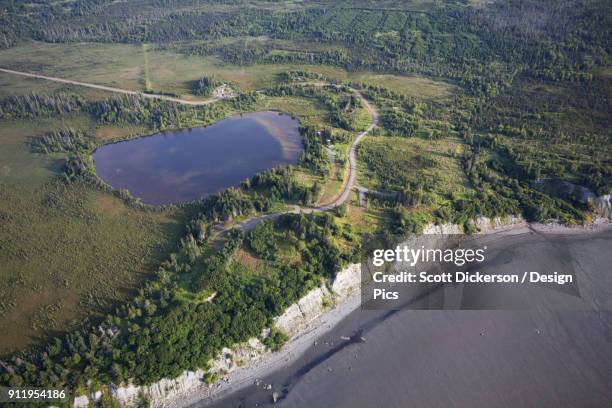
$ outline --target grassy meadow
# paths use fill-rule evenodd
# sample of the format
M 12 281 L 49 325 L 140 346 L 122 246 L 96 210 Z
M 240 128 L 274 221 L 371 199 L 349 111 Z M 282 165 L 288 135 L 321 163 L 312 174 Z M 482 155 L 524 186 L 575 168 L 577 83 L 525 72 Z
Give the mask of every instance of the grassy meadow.
M 74 116 L 62 119 L 42 119 L 30 121 L 13 121 L 0 123 L 0 248 L 0 278 L 4 283 L 0 288 L 0 326 L 11 329 L 0 332 L 0 356 L 43 341 L 55 333 L 63 331 L 86 317 L 98 316 L 107 311 L 115 304 L 132 296 L 134 292 L 174 246 L 182 230 L 182 215 L 180 211 L 153 212 L 133 209 L 114 196 L 94 190 L 90 187 L 79 183 L 67 185 L 55 179 L 62 167 L 63 155 L 41 155 L 30 152 L 26 140 L 47 131 L 69 126 L 75 129 L 88 129 L 102 135 L 119 136 L 117 128 L 98 129 L 88 117 Z
M 175 246 L 184 223 L 184 215 L 181 210 L 155 212 L 133 209 L 115 197 L 79 183 L 67 185 L 55 180 L 65 158 L 62 154 L 44 155 L 32 153 L 26 143 L 29 137 L 68 127 L 92 133 L 98 142 L 150 133 L 150 129 L 143 125 L 99 125 L 89 116 L 73 114 L 59 117 L 0 122 L 0 245 L 0 276 L 7 284 L 0 289 L 0 325 L 14 329 L 0 334 L 0 356 L 39 343 L 89 317 L 99 315 L 130 296 Z M 231 66 L 213 56 L 184 55 L 149 44 L 138 45 L 90 43 L 47 44 L 33 42 L 0 51 L 0 66 L 20 70 L 133 90 L 174 93 L 188 99 L 198 99 L 191 92 L 191 83 L 204 75 L 212 75 L 245 92 L 277 85 L 280 73 L 290 70 L 308 70 L 336 80 L 388 87 L 407 96 L 427 101 L 445 102 L 457 92 L 455 85 L 422 77 L 347 71 L 339 68 L 320 65 L 262 64 Z M 440 157 L 432 172 L 441 176 L 449 189 L 461 181 L 444 172 L 461 174 L 456 157 L 445 157 L 444 140 L 432 145 L 419 139 L 381 138 L 367 143 L 378 148 L 389 141 L 394 147 L 392 161 L 409 170 L 408 162 L 422 155 Z M 299 119 L 302 124 L 322 128 L 331 126 L 328 108 L 316 99 L 290 96 L 260 97 L 253 110 L 276 110 L 286 112 Z M 0 88 L 5 96 L 24 95 L 32 92 L 77 94 L 92 100 L 106 99 L 111 93 L 76 86 L 0 73 Z M 368 209 L 360 208 L 355 194 L 347 207 L 346 214 L 337 220 L 342 227 L 356 234 L 384 228 L 388 223 L 388 210 L 371 205 Z M 333 200 L 342 188 L 347 175 L 347 165 L 336 163 L 331 165 L 329 177 L 317 176 L 303 170 L 298 170 L 298 180 L 307 187 L 316 182 L 322 186 L 317 203 L 322 204 Z M 245 249 L 237 254 L 236 263 L 260 273 L 264 264 Z M 362 166 L 359 183 L 377 189 L 379 180 L 374 172 Z M 356 130 L 369 126 L 371 116 L 361 107 L 357 113 Z M 350 141 L 334 145 L 336 157 L 346 159 Z M 351 242 L 339 242 L 345 251 L 349 251 Z
M 358 149 L 360 159 L 359 164 L 360 171 L 358 180 L 360 185 L 370 189 L 393 190 L 397 191 L 406 184 L 406 180 L 416 181 L 420 178 L 436 181 L 439 191 L 443 194 L 470 188 L 461 168 L 461 156 L 463 149 L 463 144 L 460 140 L 449 138 L 437 140 L 426 140 L 419 138 L 385 137 L 379 136 L 366 139 Z M 374 155 L 386 161 L 382 166 L 370 165 L 366 159 Z
M 12 69 L 64 78 L 139 91 L 170 92 L 188 98 L 197 99 L 191 93 L 191 83 L 206 75 L 211 75 L 228 82 L 244 91 L 256 90 L 274 85 L 278 81 L 277 74 L 291 70 L 306 70 L 319 73 L 331 78 L 343 81 L 360 82 L 388 87 L 409 96 L 427 99 L 446 99 L 456 91 L 456 87 L 449 83 L 412 75 L 407 76 L 366 72 L 349 72 L 340 68 L 321 65 L 287 64 L 259 64 L 236 66 L 227 64 L 215 56 L 187 55 L 147 44 L 143 45 L 86 43 L 50 44 L 32 42 L 0 51 L 0 66 Z M 0 72 L 0 83 L 7 94 L 27 93 L 33 90 L 65 86 L 39 83 L 30 88 L 31 83 L 40 81 L 27 78 L 25 84 Z

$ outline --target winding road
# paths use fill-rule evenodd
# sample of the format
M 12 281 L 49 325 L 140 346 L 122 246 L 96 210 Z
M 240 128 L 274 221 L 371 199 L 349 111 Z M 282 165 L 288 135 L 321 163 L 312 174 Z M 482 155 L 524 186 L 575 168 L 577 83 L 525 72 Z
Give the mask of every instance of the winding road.
M 366 136 L 377 126 L 379 118 L 378 113 L 373 105 L 369 103 L 365 97 L 357 90 L 349 87 L 352 92 L 357 95 L 363 105 L 371 116 L 371 122 L 369 126 L 354 139 L 350 147 L 349 154 L 349 174 L 347 182 L 343 184 L 343 188 L 339 195 L 331 202 L 326 204 L 314 207 L 301 207 L 297 205 L 292 206 L 292 209 L 287 211 L 261 215 L 247 219 L 237 224 L 229 226 L 218 226 L 211 239 L 217 238 L 221 235 L 232 229 L 239 229 L 246 232 L 250 230 L 264 220 L 277 218 L 283 214 L 294 213 L 294 214 L 305 213 L 322 212 L 331 210 L 343 204 L 348 200 L 356 182 L 357 176 L 357 147 L 362 140 Z M 305 82 L 303 85 L 314 85 Z M 329 85 L 327 84 L 314 84 L 317 85 Z
M 367 129 L 358 135 L 350 146 L 349 157 L 349 177 L 347 183 L 345 183 L 343 192 L 332 202 L 316 209 L 320 211 L 324 211 L 332 209 L 346 202 L 355 184 L 357 176 L 357 163 L 356 150 L 358 145 L 366 135 L 370 133 L 378 123 L 378 114 L 376 110 L 363 96 L 359 91 L 352 88 L 350 88 L 352 92 L 356 94 L 360 98 L 361 102 L 371 116 L 371 123 L 367 128 Z
M 361 133 L 356 137 L 350 147 L 349 154 L 349 173 L 348 180 L 343 185 L 343 189 L 337 197 L 331 202 L 320 206 L 303 208 L 296 205 L 289 211 L 267 214 L 250 218 L 235 225 L 227 227 L 222 227 L 213 235 L 218 235 L 232 228 L 236 228 L 246 231 L 250 230 L 262 221 L 268 219 L 272 219 L 286 213 L 296 213 L 303 212 L 307 213 L 327 211 L 335 208 L 343 204 L 349 199 L 352 189 L 354 188 L 357 176 L 357 163 L 356 150 L 358 145 L 366 135 L 367 135 L 378 125 L 378 114 L 376 110 L 365 98 L 358 90 L 348 87 L 359 99 L 371 116 L 371 124 Z M 153 94 L 89 83 L 38 74 L 31 73 L 3 68 L 0 68 L 0 72 L 68 84 L 86 87 L 110 92 L 142 96 L 146 98 L 164 100 L 176 103 L 193 106 L 200 106 L 210 104 L 222 100 L 219 98 L 214 98 L 202 101 L 192 101 L 165 95 Z M 302 83 L 302 85 L 327 86 L 327 84 L 338 88 L 338 85 L 321 82 L 315 83 Z

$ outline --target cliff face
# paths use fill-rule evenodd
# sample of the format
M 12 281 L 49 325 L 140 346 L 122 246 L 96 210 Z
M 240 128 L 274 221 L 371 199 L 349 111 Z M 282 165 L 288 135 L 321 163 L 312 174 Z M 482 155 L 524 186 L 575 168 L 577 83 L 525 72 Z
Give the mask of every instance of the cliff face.
M 223 376 L 239 368 L 249 366 L 264 357 L 269 351 L 259 338 L 252 338 L 247 341 L 232 348 L 224 348 L 218 357 L 211 361 L 211 368 L 207 371 L 186 371 L 178 377 L 173 379 L 163 379 L 153 384 L 146 386 L 136 386 L 131 384 L 113 385 L 109 387 L 113 397 L 123 406 L 129 407 L 137 405 L 143 395 L 153 407 L 172 406 L 171 401 L 195 392 L 207 396 L 207 387 L 204 381 L 205 375 L 209 373 L 214 374 L 223 380 Z M 292 305 L 280 316 L 275 319 L 275 325 L 291 337 L 297 336 L 301 331 L 308 327 L 311 322 L 336 304 L 341 303 L 347 298 L 359 290 L 361 269 L 359 264 L 353 264 L 338 273 L 335 279 L 331 284 L 331 292 L 325 285 L 310 291 L 296 303 Z M 98 401 L 102 397 L 102 392 L 98 391 L 89 395 L 83 395 L 75 398 L 74 408 L 86 408 L 90 402 Z M 262 337 L 266 337 L 269 330 L 264 330 Z
M 482 216 L 477 218 L 474 224 L 478 229 L 480 233 L 486 233 L 521 224 L 526 224 L 526 222 L 523 218 L 510 215 L 512 216 L 500 217 L 496 217 L 492 219 Z
M 612 199 L 610 194 L 600 196 L 596 196 L 589 199 L 591 201 L 595 208 L 596 213 L 601 217 L 605 218 L 612 219 Z
M 204 372 L 198 370 L 194 372 L 186 371 L 176 379 L 163 379 L 155 383 L 148 386 L 137 386 L 130 384 L 120 386 L 110 385 L 109 389 L 113 397 L 123 406 L 135 406 L 139 403 L 142 396 L 146 397 L 150 401 L 152 406 L 162 406 L 165 399 L 170 399 L 181 395 L 191 390 L 197 389 L 203 385 Z M 102 392 L 98 391 L 88 395 L 83 395 L 75 398 L 73 406 L 76 408 L 84 408 L 88 407 L 90 402 L 96 402 L 100 400 Z
M 527 224 L 523 218 L 512 216 L 490 218 L 482 216 L 473 221 L 473 225 L 478 228 L 479 233 L 487 233 L 521 224 Z M 432 223 L 425 226 L 422 233 L 426 235 L 449 234 L 464 234 L 461 226 L 454 224 L 441 224 L 437 225 Z
M 326 287 L 313 289 L 309 292 L 301 299 L 297 303 L 292 305 L 285 313 L 275 319 L 275 323 L 276 327 L 283 331 L 288 335 L 292 337 L 305 327 L 312 320 L 324 312 L 326 305 L 330 305 L 332 300 L 332 295 Z
M 358 292 L 361 281 L 361 268 L 360 264 L 352 264 L 343 270 L 337 273 L 336 277 L 331 285 L 331 290 L 324 286 L 312 290 L 296 303 L 291 306 L 280 316 L 275 319 L 275 326 L 283 331 L 291 337 L 295 335 L 306 328 L 312 321 L 320 316 L 336 304 L 341 303 L 350 296 Z
M 333 292 L 343 299 L 353 295 L 359 289 L 361 282 L 361 264 L 353 264 L 337 274 L 332 286 Z
M 594 212 L 595 218 L 594 223 L 604 222 L 608 222 L 612 220 L 612 195 L 609 194 L 598 196 L 585 187 L 577 186 L 564 182 L 571 187 L 570 191 L 576 188 L 579 188 L 584 202 L 590 204 Z M 524 218 L 512 215 L 502 217 L 496 217 L 492 219 L 482 216 L 473 221 L 473 225 L 478 228 L 479 232 L 483 234 L 518 225 L 528 225 Z M 423 234 L 462 234 L 463 230 L 459 225 L 453 224 L 437 224 L 430 223 L 424 227 Z M 536 223 L 537 226 L 558 225 L 554 220 L 543 224 Z M 588 228 L 588 225 L 584 227 Z

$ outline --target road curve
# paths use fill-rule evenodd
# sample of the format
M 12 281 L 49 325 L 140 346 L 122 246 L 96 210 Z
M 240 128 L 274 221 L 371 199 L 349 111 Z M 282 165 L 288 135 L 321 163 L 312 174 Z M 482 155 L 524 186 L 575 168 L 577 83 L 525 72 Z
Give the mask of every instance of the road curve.
M 350 88 L 352 92 L 356 94 L 360 99 L 362 103 L 371 115 L 371 123 L 366 130 L 358 135 L 350 146 L 349 157 L 349 178 L 341 194 L 331 203 L 314 208 L 319 211 L 326 211 L 332 209 L 341 205 L 347 201 L 355 184 L 357 176 L 357 163 L 356 150 L 358 145 L 365 136 L 371 132 L 378 123 L 378 114 L 376 110 L 363 96 L 360 92 L 352 88 Z
M 344 189 L 334 201 L 318 207 L 310 207 L 302 208 L 298 206 L 292 206 L 292 210 L 288 211 L 257 216 L 251 218 L 231 227 L 247 231 L 251 229 L 264 220 L 276 218 L 284 213 L 298 213 L 302 212 L 306 213 L 327 211 L 335 208 L 346 202 L 349 198 L 357 177 L 357 163 L 356 150 L 358 145 L 365 136 L 371 132 L 378 123 L 378 114 L 376 110 L 365 98 L 359 91 L 353 88 L 347 87 L 358 97 L 363 105 L 371 115 L 371 123 L 366 130 L 359 134 L 350 146 L 349 155 L 349 176 L 348 180 L 344 185 Z M 38 74 L 30 73 L 3 68 L 0 68 L 0 72 L 41 79 L 118 93 L 141 96 L 152 99 L 160 99 L 186 105 L 195 106 L 205 105 L 219 101 L 219 97 L 203 101 L 191 101 L 165 95 L 149 94 L 135 91 L 54 77 Z M 330 85 L 338 87 L 338 85 L 322 82 L 318 83 L 303 83 L 303 85 L 308 85 L 323 86 Z M 225 233 L 229 228 L 223 228 L 219 233 Z
M 47 80 L 62 83 L 81 86 L 100 90 L 131 95 L 135 95 L 153 99 L 159 99 L 192 106 L 200 106 L 209 104 L 221 100 L 218 98 L 213 98 L 202 101 L 192 101 L 165 95 L 146 93 L 101 85 L 76 81 L 55 77 L 12 70 L 4 68 L 0 68 L 0 72 L 18 75 L 27 77 Z
M 291 210 L 281 212 L 266 214 L 250 218 L 230 227 L 221 227 L 214 236 L 225 233 L 231 229 L 238 229 L 246 232 L 252 229 L 260 223 L 265 220 L 278 218 L 280 215 L 291 213 L 295 214 L 304 213 L 322 212 L 331 210 L 345 203 L 349 198 L 356 181 L 357 175 L 357 155 L 356 151 L 357 147 L 364 137 L 367 135 L 377 126 L 379 117 L 376 110 L 365 98 L 358 90 L 349 87 L 349 89 L 359 97 L 362 103 L 371 115 L 371 123 L 366 130 L 359 134 L 350 146 L 349 157 L 349 177 L 347 183 L 344 184 L 344 188 L 340 195 L 332 202 L 321 206 L 313 207 L 301 207 L 297 205 L 293 205 Z

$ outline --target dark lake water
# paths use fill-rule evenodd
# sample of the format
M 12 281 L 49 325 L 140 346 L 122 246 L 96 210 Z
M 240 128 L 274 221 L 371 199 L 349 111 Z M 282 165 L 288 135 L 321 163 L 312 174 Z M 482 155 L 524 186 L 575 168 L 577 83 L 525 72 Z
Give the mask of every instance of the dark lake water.
M 289 116 L 275 112 L 256 112 L 229 118 L 204 128 L 163 132 L 150 136 L 103 146 L 95 151 L 93 157 L 98 175 L 115 189 L 126 189 L 135 197 L 148 204 L 164 204 L 186 202 L 238 185 L 244 180 L 263 170 L 279 165 L 295 164 L 303 148 L 297 122 Z

